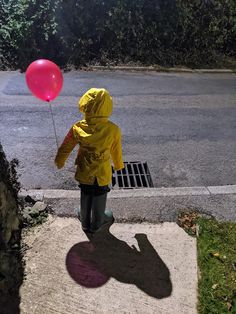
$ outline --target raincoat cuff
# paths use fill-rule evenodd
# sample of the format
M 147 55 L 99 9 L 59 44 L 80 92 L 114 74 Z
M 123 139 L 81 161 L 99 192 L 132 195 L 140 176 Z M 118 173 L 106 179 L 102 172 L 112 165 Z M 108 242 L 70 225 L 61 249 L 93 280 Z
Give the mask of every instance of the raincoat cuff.
M 58 162 L 55 160 L 54 162 L 57 168 L 60 169 L 64 167 L 64 163 Z
M 122 163 L 118 165 L 114 165 L 113 169 L 116 171 L 120 170 L 124 168 L 124 163 Z

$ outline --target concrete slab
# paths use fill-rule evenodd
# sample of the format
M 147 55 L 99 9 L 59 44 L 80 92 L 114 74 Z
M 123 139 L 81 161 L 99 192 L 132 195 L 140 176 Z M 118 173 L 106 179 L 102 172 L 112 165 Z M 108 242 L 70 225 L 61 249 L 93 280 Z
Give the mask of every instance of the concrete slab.
M 197 266 L 196 239 L 190 237 L 174 223 L 166 223 L 158 225 L 148 224 L 115 224 L 108 230 L 102 231 L 89 240 L 81 230 L 78 220 L 71 218 L 62 218 L 50 216 L 49 220 L 43 225 L 32 230 L 24 236 L 24 241 L 29 247 L 25 255 L 26 265 L 26 278 L 20 290 L 21 298 L 21 314 L 58 313 L 62 314 L 79 313 L 122 313 L 195 314 L 197 301 Z
M 223 186 L 212 186 L 208 187 L 208 191 L 209 190 L 211 194 L 236 194 L 236 185 L 227 185 Z
M 210 194 L 206 187 L 177 187 L 173 188 L 148 188 L 144 189 L 122 190 L 114 190 L 108 195 L 112 198 L 136 197 L 150 197 L 171 196 L 177 196 L 198 195 L 210 195 Z

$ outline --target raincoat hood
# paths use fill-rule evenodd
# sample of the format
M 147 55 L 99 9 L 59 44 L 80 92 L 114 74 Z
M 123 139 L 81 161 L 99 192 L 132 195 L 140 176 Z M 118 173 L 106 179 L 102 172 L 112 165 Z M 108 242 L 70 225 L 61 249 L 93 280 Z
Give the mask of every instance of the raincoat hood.
M 107 118 L 111 115 L 112 111 L 112 98 L 109 93 L 106 89 L 91 88 L 81 97 L 78 104 L 80 112 L 84 113 L 85 119 L 98 118 Z

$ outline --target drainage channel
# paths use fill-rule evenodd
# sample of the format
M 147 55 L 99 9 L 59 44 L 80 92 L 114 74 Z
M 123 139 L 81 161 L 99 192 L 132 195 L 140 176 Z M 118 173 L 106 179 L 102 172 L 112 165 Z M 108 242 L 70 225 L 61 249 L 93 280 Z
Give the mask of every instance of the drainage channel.
M 124 166 L 126 166 L 121 170 L 113 172 L 112 183 L 114 189 L 120 188 L 121 189 L 125 189 L 146 188 L 150 188 L 154 187 L 150 172 L 148 166 L 147 162 L 133 161 L 135 162 L 124 162 Z

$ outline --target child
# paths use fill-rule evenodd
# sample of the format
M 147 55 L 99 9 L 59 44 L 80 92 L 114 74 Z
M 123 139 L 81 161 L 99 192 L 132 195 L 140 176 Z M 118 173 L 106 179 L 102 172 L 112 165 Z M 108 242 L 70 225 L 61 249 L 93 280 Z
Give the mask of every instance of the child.
M 122 157 L 121 135 L 120 128 L 108 119 L 112 112 L 112 99 L 107 90 L 103 89 L 92 88 L 83 95 L 79 101 L 79 109 L 84 115 L 84 119 L 74 124 L 66 136 L 56 155 L 55 162 L 58 169 L 63 167 L 66 160 L 76 145 L 80 145 L 75 163 L 77 166 L 75 178 L 79 183 L 81 191 L 81 207 L 79 213 L 79 219 L 81 220 L 82 228 L 85 232 L 96 232 L 105 224 L 114 220 L 112 213 L 105 213 L 107 194 L 110 190 L 108 186 L 111 182 L 112 176 L 112 170 L 110 160 L 112 159 L 115 171 L 124 168 Z

